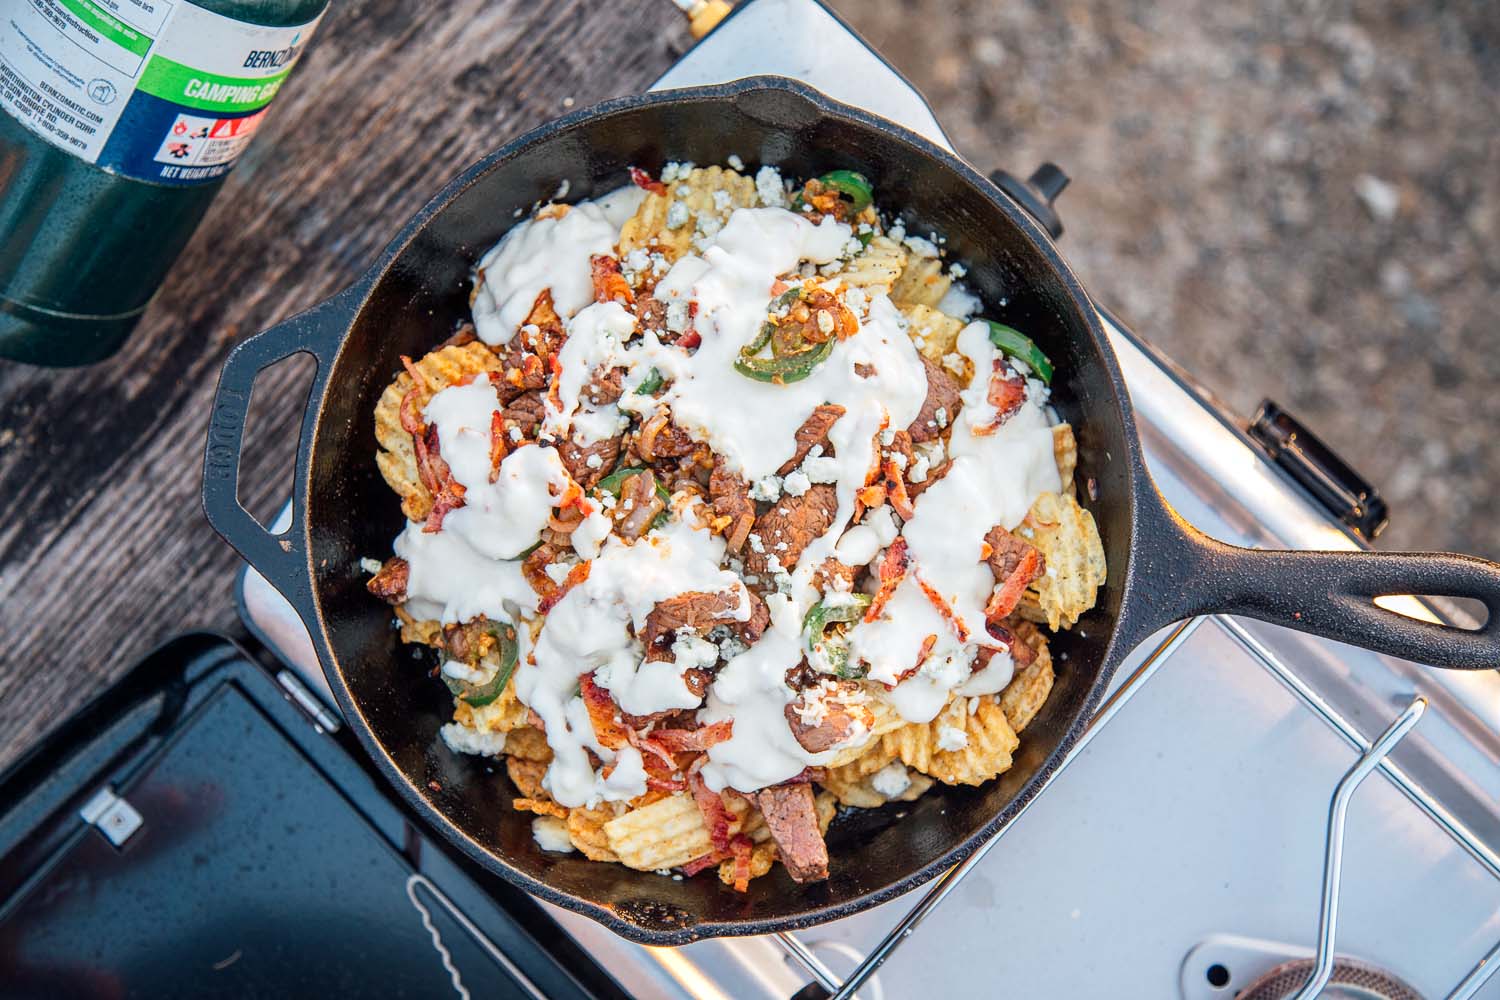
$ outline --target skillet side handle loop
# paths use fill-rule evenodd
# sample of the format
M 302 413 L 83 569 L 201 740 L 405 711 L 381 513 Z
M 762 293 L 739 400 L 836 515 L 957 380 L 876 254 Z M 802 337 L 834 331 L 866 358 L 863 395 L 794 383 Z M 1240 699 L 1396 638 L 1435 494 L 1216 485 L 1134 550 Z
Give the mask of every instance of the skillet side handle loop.
M 1180 517 L 1152 487 L 1141 508 L 1143 531 L 1136 557 L 1141 569 L 1135 585 L 1143 597 L 1132 612 L 1139 635 L 1185 617 L 1214 613 L 1246 616 L 1431 666 L 1467 670 L 1500 668 L 1500 564 L 1462 554 L 1348 551 L 1254 550 L 1229 545 L 1207 536 Z M 1489 616 L 1481 628 L 1470 630 L 1412 618 L 1377 605 L 1374 598 L 1403 595 L 1471 598 L 1484 604 Z
M 291 524 L 277 535 L 264 528 L 241 504 L 238 494 L 243 435 L 255 379 L 265 369 L 298 353 L 312 354 L 318 367 L 308 394 L 304 430 L 316 411 L 328 370 L 354 310 L 353 298 L 347 291 L 237 344 L 227 356 L 215 391 L 204 457 L 202 499 L 204 512 L 212 528 L 297 608 L 306 606 L 310 586 L 302 540 L 305 497 L 302 485 L 306 468 L 306 433 L 297 454 Z

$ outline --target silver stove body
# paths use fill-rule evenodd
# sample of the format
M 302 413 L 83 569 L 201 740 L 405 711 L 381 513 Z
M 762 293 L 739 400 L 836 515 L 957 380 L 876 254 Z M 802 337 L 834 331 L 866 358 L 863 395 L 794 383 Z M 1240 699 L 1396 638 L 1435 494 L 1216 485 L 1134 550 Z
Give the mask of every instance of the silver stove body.
M 1355 796 L 1348 818 L 1336 948 L 1390 969 L 1428 998 L 1474 996 L 1500 1000 L 1500 980 L 1487 982 L 1500 923 L 1500 674 L 1440 672 L 1254 622 L 1213 617 L 1164 633 L 1141 647 L 1118 672 L 1109 703 L 1065 770 L 893 953 L 858 995 L 868 999 L 915 997 L 1231 997 L 1261 973 L 1289 958 L 1311 955 L 1317 937 L 1325 826 L 1332 790 L 1363 748 L 1420 693 L 1431 703 L 1420 724 Z M 1173 506 L 1204 531 L 1239 545 L 1351 550 L 1359 543 L 1277 470 L 1237 427 L 1132 335 L 1105 319 L 1135 406 L 1149 466 Z M 713 940 L 675 949 L 635 946 L 584 917 L 553 907 L 555 916 L 632 994 L 650 998 L 788 998 L 812 980 L 807 958 L 824 978 L 841 979 L 880 943 L 927 889 L 861 914 L 789 936 Z M 930 108 L 908 82 L 815 0 L 750 0 L 661 78 L 654 89 L 696 86 L 765 73 L 792 76 L 950 146 Z M 288 604 L 255 573 L 241 579 L 247 623 L 333 705 L 309 639 Z

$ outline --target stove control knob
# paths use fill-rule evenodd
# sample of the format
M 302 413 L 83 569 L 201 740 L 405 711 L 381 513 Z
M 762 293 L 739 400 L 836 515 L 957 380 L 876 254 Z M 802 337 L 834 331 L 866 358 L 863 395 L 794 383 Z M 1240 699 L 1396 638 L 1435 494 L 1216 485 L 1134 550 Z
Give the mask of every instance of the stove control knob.
M 1029 178 L 1022 180 L 1004 170 L 996 170 L 989 175 L 989 179 L 1006 194 L 1020 205 L 1055 239 L 1060 238 L 1064 228 L 1053 206 L 1054 199 L 1069 185 L 1070 179 L 1057 165 L 1046 161 L 1034 171 Z

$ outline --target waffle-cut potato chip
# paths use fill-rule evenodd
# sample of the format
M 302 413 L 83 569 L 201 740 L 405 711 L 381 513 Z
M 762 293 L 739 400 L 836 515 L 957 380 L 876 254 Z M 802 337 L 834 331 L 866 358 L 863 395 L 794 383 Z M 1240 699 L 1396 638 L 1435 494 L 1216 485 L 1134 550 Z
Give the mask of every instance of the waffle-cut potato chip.
M 860 808 L 877 808 L 891 801 L 912 801 L 924 794 L 933 783 L 931 778 L 919 772 L 907 770 L 909 784 L 900 795 L 889 797 L 874 787 L 873 775 L 895 761 L 894 754 L 887 751 L 882 740 L 873 752 L 850 765 L 827 772 L 822 785 L 842 805 Z
M 512 678 L 498 698 L 486 705 L 475 707 L 459 698 L 455 698 L 454 719 L 463 725 L 485 732 L 503 732 L 508 733 L 527 725 L 528 709 L 520 701 L 514 690 L 514 683 Z M 513 753 L 508 742 L 506 752 Z
M 713 845 L 701 813 L 692 795 L 680 792 L 606 822 L 603 827 L 608 846 L 627 867 L 647 871 L 678 867 L 711 852 Z
M 908 254 L 902 246 L 888 237 L 882 235 L 872 238 L 867 248 L 843 265 L 836 275 L 846 288 L 860 287 L 872 296 L 876 294 L 889 294 L 894 284 L 906 265 Z
M 1053 427 L 1053 443 L 1054 457 L 1062 486 L 1062 493 L 1075 494 L 1073 482 L 1077 464 L 1077 442 L 1070 424 L 1062 423 Z
M 399 636 L 402 642 L 410 644 L 421 644 L 435 647 L 441 645 L 442 633 L 442 624 L 437 620 L 432 619 L 418 620 L 408 612 L 404 604 L 396 606 L 393 610 L 400 623 Z
M 873 714 L 868 735 L 862 742 L 839 751 L 825 767 L 840 767 L 861 757 L 867 749 L 878 744 L 878 737 L 902 726 L 905 722 L 886 697 L 883 686 L 874 682 L 866 682 L 863 686 L 867 696 L 864 706 Z
M 1017 532 L 1042 552 L 1047 571 L 1028 588 L 1028 601 L 1023 601 L 1022 612 L 1027 613 L 1026 604 L 1031 604 L 1053 630 L 1070 627 L 1095 604 L 1099 586 L 1105 581 L 1107 567 L 1101 539 L 1091 512 L 1079 506 L 1073 496 L 1045 493 L 1038 497 Z
M 608 839 L 604 831 L 604 824 L 615 818 L 617 814 L 612 804 L 607 803 L 592 809 L 576 807 L 568 811 L 567 824 L 570 840 L 575 848 L 591 861 L 618 862 L 618 856 L 609 848 Z
M 568 816 L 569 810 L 552 800 L 548 799 L 517 798 L 512 801 L 512 806 L 515 810 L 530 812 L 540 815 L 554 816 L 560 819 L 564 819 Z
M 508 776 L 523 798 L 534 799 L 549 797 L 542 785 L 542 780 L 548 768 L 548 763 L 537 761 L 530 761 L 507 755 L 505 761 Z
M 760 810 L 751 803 L 749 799 L 741 797 L 746 806 L 741 814 L 738 809 L 731 809 L 741 816 L 739 832 L 748 837 L 757 844 L 765 842 L 771 839 L 771 833 Z
M 899 307 L 908 321 L 908 333 L 922 354 L 940 366 L 944 365 L 944 359 L 956 355 L 961 370 L 952 373 L 966 386 L 972 377 L 972 363 L 965 357 L 957 352 L 956 342 L 960 333 L 967 324 L 962 320 L 928 306 L 920 304 L 909 304 Z
M 553 753 L 546 740 L 545 734 L 539 729 L 530 725 L 524 725 L 508 731 L 505 750 L 505 754 L 525 760 L 538 761 L 548 764 L 552 759 Z
M 869 776 L 886 766 L 895 759 L 894 752 L 887 750 L 882 739 L 876 739 L 861 749 L 861 755 L 839 766 L 826 768 L 821 785 L 836 797 L 840 804 L 862 808 L 874 808 L 884 803 L 884 797 L 873 791 L 867 780 Z
M 401 426 L 400 405 L 413 384 L 412 376 L 404 371 L 384 390 L 374 412 L 376 437 L 379 447 L 376 457 L 377 466 L 387 483 L 402 499 L 402 508 L 409 520 L 423 521 L 431 510 L 432 498 L 420 479 L 411 435 Z M 503 369 L 503 362 L 483 342 L 475 341 L 464 345 L 444 347 L 429 353 L 413 364 L 427 382 L 430 393 L 417 388 L 419 409 L 435 394 L 467 375 L 487 371 L 498 372 Z
M 732 170 L 712 166 L 694 169 L 685 177 L 666 183 L 667 193 L 648 193 L 633 216 L 622 227 L 618 249 L 622 257 L 636 249 L 661 253 L 670 263 L 695 250 L 693 240 L 700 230 L 711 234 L 724 224 L 735 208 L 753 207 L 757 200 L 756 187 L 752 179 Z M 683 204 L 688 211 L 684 221 L 676 227 L 669 226 L 673 204 Z M 726 196 L 716 198 L 720 191 Z
M 1020 622 L 1012 625 L 1011 630 L 1017 642 L 1026 643 L 1035 653 L 1035 657 L 1029 665 L 1016 671 L 1015 675 L 999 697 L 1001 707 L 1010 726 L 1018 734 L 1022 732 L 1044 704 L 1053 686 L 1054 678 L 1052 659 L 1046 635 L 1032 622 Z
M 935 309 L 952 284 L 951 279 L 942 273 L 943 263 L 939 258 L 911 256 L 891 291 L 890 297 L 897 306 L 923 305 Z
M 991 696 L 982 696 L 974 712 L 968 711 L 968 698 L 956 698 L 929 723 L 909 725 L 883 737 L 885 747 L 909 766 L 946 784 L 979 785 L 1008 770 L 1013 764 L 1012 753 L 1020 743 L 997 700 Z M 943 750 L 940 744 L 943 732 L 948 726 L 964 732 L 968 744 L 957 750 Z

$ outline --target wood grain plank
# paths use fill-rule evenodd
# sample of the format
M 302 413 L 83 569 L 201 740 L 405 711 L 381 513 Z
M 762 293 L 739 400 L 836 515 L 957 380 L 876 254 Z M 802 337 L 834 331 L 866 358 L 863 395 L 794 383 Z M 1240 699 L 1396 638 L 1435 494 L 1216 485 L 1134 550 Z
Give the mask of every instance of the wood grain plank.
M 0 768 L 164 637 L 197 625 L 232 627 L 231 584 L 238 560 L 207 526 L 198 507 L 201 455 L 212 388 L 224 356 L 235 341 L 311 305 L 350 282 L 399 228 L 449 177 L 490 149 L 573 106 L 639 91 L 666 68 L 688 42 L 682 18 L 664 0 L 619 0 L 609 5 L 570 0 L 459 0 L 435 5 L 406 0 L 336 0 L 316 40 L 245 159 L 239 164 L 134 338 L 117 358 L 81 371 L 0 368 L 0 490 L 7 512 L 0 526 Z M 252 511 L 274 510 L 286 478 L 300 405 L 264 406 L 255 429 L 273 444 L 247 450 L 241 496 Z M 297 373 L 282 365 L 257 382 L 257 398 L 290 399 Z

